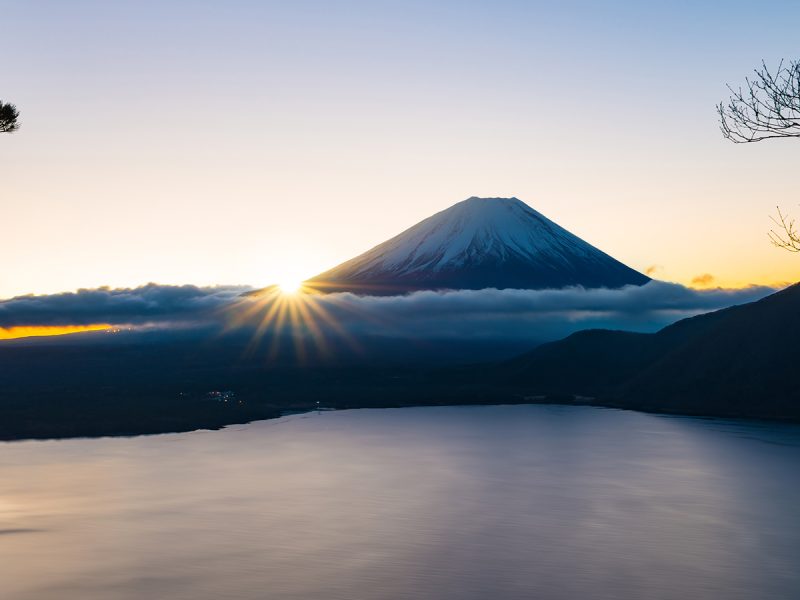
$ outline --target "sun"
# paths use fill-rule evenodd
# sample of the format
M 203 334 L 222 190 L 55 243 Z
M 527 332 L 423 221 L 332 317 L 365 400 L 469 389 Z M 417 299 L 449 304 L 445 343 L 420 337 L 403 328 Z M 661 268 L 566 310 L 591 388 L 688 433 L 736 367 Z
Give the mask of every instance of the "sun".
M 302 286 L 302 281 L 298 279 L 285 279 L 278 284 L 280 291 L 285 294 L 295 294 L 301 290 Z

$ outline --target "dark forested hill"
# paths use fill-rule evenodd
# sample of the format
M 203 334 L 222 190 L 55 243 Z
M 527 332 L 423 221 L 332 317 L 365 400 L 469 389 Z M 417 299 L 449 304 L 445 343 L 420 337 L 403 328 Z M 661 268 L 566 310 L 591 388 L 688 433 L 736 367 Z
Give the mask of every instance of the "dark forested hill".
M 638 334 L 618 331 L 596 330 L 580 332 L 560 341 L 546 344 L 498 367 L 498 374 L 532 394 L 592 396 L 602 402 L 633 408 L 684 413 L 800 419 L 800 283 L 759 301 L 722 310 L 680 321 L 654 334 Z
M 649 403 L 654 406 L 681 412 L 698 410 L 702 412 L 770 417 L 800 417 L 800 283 L 757 302 L 732 308 L 695 319 L 697 333 L 680 344 L 675 344 L 657 360 L 628 380 L 620 390 L 620 398 L 627 403 Z

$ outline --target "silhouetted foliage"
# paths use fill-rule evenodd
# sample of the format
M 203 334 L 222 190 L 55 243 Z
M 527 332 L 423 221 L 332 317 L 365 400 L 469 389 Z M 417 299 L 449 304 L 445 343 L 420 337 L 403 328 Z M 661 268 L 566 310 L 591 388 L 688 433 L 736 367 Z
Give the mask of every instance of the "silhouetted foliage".
M 800 61 L 790 61 L 787 67 L 783 61 L 780 62 L 776 71 L 770 71 L 763 61 L 761 67 L 754 70 L 754 77 L 745 79 L 745 87 L 734 88 L 728 85 L 731 95 L 727 103 L 722 102 L 717 107 L 722 132 L 725 137 L 735 143 L 756 142 L 772 138 L 800 137 Z
M 16 131 L 19 127 L 19 112 L 15 105 L 9 103 L 5 103 L 0 99 L 0 132 L 9 133 Z

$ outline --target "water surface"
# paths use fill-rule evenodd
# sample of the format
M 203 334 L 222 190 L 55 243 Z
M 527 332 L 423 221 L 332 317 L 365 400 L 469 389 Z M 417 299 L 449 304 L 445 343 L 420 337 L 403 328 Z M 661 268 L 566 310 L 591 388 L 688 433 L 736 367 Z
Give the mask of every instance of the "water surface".
M 502 600 L 507 599 L 800 599 L 800 426 L 669 417 L 584 407 L 499 406 L 366 410 L 303 414 L 223 430 L 117 439 L 0 443 L 0 595 L 4 600 L 275 599 L 321 600 L 388 599 Z

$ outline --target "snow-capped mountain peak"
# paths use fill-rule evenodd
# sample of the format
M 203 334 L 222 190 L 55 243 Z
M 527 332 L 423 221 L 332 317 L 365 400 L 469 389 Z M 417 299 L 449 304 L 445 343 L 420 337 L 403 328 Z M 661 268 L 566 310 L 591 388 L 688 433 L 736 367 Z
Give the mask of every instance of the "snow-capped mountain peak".
M 582 285 L 589 287 L 618 287 L 628 284 L 644 284 L 649 278 L 620 263 L 543 216 L 517 198 L 484 198 L 472 197 L 435 214 L 376 247 L 308 281 L 322 289 L 357 291 L 367 293 L 396 293 L 424 289 L 540 288 Z

